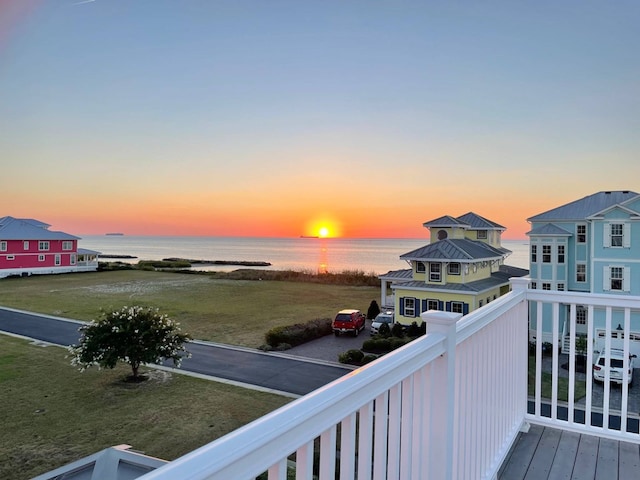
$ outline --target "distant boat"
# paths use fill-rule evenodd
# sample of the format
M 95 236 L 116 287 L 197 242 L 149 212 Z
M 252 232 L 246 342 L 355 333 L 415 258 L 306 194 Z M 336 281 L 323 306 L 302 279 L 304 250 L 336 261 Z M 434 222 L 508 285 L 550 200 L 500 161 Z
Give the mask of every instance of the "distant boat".
M 124 234 L 125 233 L 117 232 L 109 232 L 104 235 L 111 236 L 123 236 Z

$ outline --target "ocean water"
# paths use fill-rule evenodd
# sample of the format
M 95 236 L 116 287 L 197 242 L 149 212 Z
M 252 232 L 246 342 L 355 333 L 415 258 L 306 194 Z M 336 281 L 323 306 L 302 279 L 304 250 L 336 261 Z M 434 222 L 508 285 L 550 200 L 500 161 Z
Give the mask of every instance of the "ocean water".
M 149 236 L 103 235 L 99 236 L 83 236 L 79 242 L 79 247 L 98 251 L 105 255 L 130 255 L 138 258 L 123 261 L 135 263 L 139 260 L 159 260 L 172 257 L 205 260 L 240 261 L 258 261 L 271 263 L 270 267 L 255 267 L 271 270 L 289 270 L 337 273 L 348 270 L 358 270 L 366 273 L 381 274 L 394 270 L 407 268 L 407 264 L 398 256 L 428 244 L 428 239 L 355 239 L 333 238 L 280 238 L 226 237 Z M 528 269 L 528 240 L 503 240 L 502 245 L 513 252 L 504 263 Z M 236 265 L 226 266 L 199 266 L 194 269 L 203 270 L 231 271 L 242 267 Z

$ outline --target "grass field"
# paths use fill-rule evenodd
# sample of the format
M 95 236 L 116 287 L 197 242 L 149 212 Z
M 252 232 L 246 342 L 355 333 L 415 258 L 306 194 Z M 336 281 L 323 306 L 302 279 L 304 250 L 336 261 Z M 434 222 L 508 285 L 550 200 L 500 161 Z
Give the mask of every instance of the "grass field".
M 55 275 L 40 275 L 22 278 L 0 280 L 0 305 L 14 308 L 81 320 L 89 320 L 99 317 L 101 309 L 114 309 L 133 304 L 156 307 L 180 323 L 183 330 L 198 339 L 256 348 L 264 343 L 264 334 L 273 327 L 305 322 L 319 318 L 332 318 L 341 308 L 357 308 L 366 312 L 371 300 L 380 300 L 380 287 L 352 286 L 285 281 L 224 280 L 202 275 L 133 270 Z
M 0 415 L 3 433 L 0 437 L 0 478 L 4 480 L 21 480 L 29 478 L 114 445 L 125 443 L 149 455 L 168 460 L 174 459 L 231 431 L 289 402 L 288 398 L 161 371 L 150 370 L 150 380 L 137 384 L 124 383 L 122 379 L 130 372 L 126 365 L 111 371 L 90 369 L 82 373 L 70 366 L 63 348 L 35 346 L 24 340 L 0 335 Z

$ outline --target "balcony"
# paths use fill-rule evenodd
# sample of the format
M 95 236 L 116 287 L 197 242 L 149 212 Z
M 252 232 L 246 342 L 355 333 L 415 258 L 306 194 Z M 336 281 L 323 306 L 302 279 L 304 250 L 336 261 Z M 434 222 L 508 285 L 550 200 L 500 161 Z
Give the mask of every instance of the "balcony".
M 422 313 L 428 327 L 425 336 L 229 434 L 143 476 L 144 480 L 203 479 L 335 479 L 457 479 L 532 478 L 595 478 L 595 470 L 609 478 L 636 478 L 640 473 L 638 408 L 630 408 L 630 386 L 625 382 L 620 386 L 593 383 L 591 372 L 596 347 L 602 348 L 594 338 L 595 322 L 604 319 L 604 348 L 612 348 L 613 322 L 628 333 L 640 310 L 640 297 L 528 290 L 528 279 L 513 278 L 512 292 L 466 316 L 436 311 Z M 535 311 L 539 340 L 542 336 L 543 315 L 550 315 L 556 345 L 560 345 L 562 312 L 567 312 L 570 349 L 568 355 L 562 355 L 557 347 L 545 358 L 542 342 L 528 346 L 529 314 Z M 576 306 L 587 308 L 587 330 L 586 373 L 579 373 L 576 349 Z M 621 346 L 627 354 L 635 347 L 626 333 Z M 568 477 L 560 477 L 561 472 L 569 470 Z

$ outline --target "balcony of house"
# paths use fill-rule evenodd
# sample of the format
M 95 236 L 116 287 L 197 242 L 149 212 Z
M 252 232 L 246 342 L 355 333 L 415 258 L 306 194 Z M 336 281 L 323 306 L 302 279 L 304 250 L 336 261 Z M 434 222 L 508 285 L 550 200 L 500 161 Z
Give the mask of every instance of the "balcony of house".
M 592 478 L 623 479 L 640 477 L 640 448 L 638 386 L 630 384 L 631 335 L 612 336 L 618 325 L 628 333 L 640 312 L 640 297 L 529 290 L 527 278 L 514 278 L 511 292 L 464 317 L 448 312 L 431 311 L 421 314 L 427 325 L 427 335 L 227 435 L 141 477 L 145 479 L 361 479 L 443 479 Z M 568 355 L 555 348 L 545 352 L 541 341 L 529 346 L 529 316 L 534 310 L 537 317 L 538 338 L 542 339 L 542 316 L 549 314 L 556 346 L 560 344 L 564 311 L 571 335 Z M 604 369 L 602 382 L 594 382 L 592 367 L 602 350 L 620 347 L 624 355 L 620 370 Z M 586 344 L 575 332 L 577 307 L 586 308 Z M 603 321 L 604 343 L 600 346 L 594 332 L 598 321 Z

